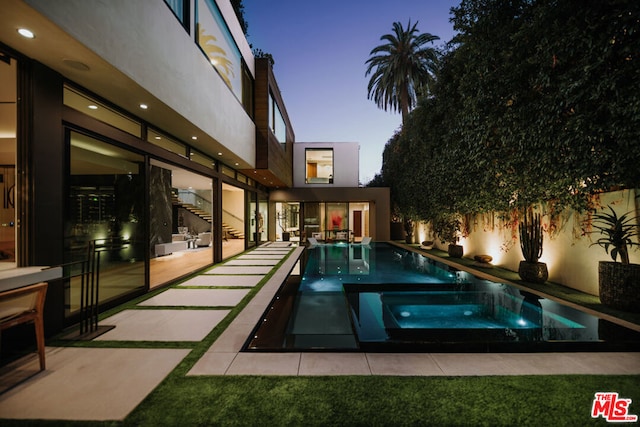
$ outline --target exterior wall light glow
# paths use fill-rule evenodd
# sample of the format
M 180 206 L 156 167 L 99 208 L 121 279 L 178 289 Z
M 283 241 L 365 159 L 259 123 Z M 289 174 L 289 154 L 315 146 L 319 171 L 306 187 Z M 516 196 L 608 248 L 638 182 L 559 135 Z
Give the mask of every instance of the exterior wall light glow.
M 35 34 L 31 31 L 25 28 L 20 28 L 17 30 L 20 35 L 26 38 L 32 39 L 35 38 Z

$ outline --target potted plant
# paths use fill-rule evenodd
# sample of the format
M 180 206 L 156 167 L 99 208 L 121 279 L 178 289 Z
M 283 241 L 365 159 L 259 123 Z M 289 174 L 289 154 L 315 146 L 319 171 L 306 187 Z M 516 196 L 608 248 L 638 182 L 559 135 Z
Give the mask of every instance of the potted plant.
M 600 298 L 602 303 L 613 308 L 640 313 L 640 264 L 632 264 L 629 260 L 629 248 L 640 245 L 637 240 L 633 242 L 633 238 L 639 236 L 638 227 L 638 217 L 631 217 L 631 212 L 618 216 L 612 207 L 608 206 L 610 213 L 604 212 L 594 214 L 592 224 L 594 230 L 591 232 L 599 232 L 602 236 L 590 246 L 598 245 L 604 248 L 606 253 L 610 255 L 613 261 L 600 261 L 598 268 L 599 276 Z M 620 256 L 620 262 L 616 261 Z
M 546 263 L 539 262 L 539 258 L 542 256 L 543 244 L 543 232 L 539 213 L 534 213 L 530 211 L 524 215 L 524 219 L 519 225 L 520 244 L 523 256 L 525 260 L 520 262 L 518 272 L 519 275 L 523 280 L 534 283 L 544 283 L 548 278 L 548 271 Z
M 443 215 L 434 221 L 434 231 L 443 243 L 449 243 L 447 252 L 448 250 L 449 257 L 460 258 L 464 255 L 463 246 L 457 244 L 458 242 L 461 229 L 461 220 L 454 214 L 447 215 Z
M 287 212 L 288 211 L 284 210 L 282 212 L 278 212 L 277 214 L 277 218 L 278 224 L 282 231 L 282 240 L 285 241 L 289 241 L 290 239 L 290 232 L 287 231 L 287 223 L 288 219 L 287 216 Z
M 409 244 L 413 243 L 413 234 L 414 222 L 410 217 L 406 216 L 405 215 L 404 221 L 405 239 L 405 243 Z

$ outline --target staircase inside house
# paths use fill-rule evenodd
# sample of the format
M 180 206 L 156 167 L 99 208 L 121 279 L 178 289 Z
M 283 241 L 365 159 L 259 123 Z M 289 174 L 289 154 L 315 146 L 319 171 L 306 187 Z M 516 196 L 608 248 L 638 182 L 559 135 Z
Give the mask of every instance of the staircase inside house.
M 230 239 L 228 238 L 237 239 L 244 239 L 245 236 L 244 233 L 239 231 L 234 228 L 223 222 L 222 225 L 223 235 L 225 239 Z
M 172 204 L 178 208 L 182 208 L 201 219 L 211 224 L 212 222 L 212 217 L 211 213 L 194 204 L 183 201 L 178 194 L 172 192 Z M 222 226 L 223 237 L 225 240 L 230 239 L 245 239 L 245 233 L 239 230 L 223 221 Z

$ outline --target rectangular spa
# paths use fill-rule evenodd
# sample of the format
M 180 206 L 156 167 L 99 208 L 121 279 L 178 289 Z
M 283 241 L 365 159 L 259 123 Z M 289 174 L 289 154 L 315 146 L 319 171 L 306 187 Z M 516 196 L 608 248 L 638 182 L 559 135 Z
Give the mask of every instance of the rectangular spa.
M 306 251 L 302 277 L 293 276 L 283 285 L 245 345 L 246 351 L 392 351 L 521 352 L 544 351 L 597 351 L 640 350 L 640 333 L 520 288 L 475 277 L 471 273 L 455 269 L 414 252 L 385 243 L 362 245 L 341 243 L 310 248 Z

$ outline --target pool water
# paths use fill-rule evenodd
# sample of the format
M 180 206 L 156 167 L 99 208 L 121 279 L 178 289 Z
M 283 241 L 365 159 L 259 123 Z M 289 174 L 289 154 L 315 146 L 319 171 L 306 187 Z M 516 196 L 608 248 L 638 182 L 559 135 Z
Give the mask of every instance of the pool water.
M 416 253 L 385 243 L 366 245 L 342 244 L 315 246 L 305 251 L 302 277 L 291 276 L 276 296 L 245 345 L 245 350 L 279 351 L 288 350 L 376 351 L 608 351 L 640 349 L 640 333 L 516 287 L 479 278 Z

